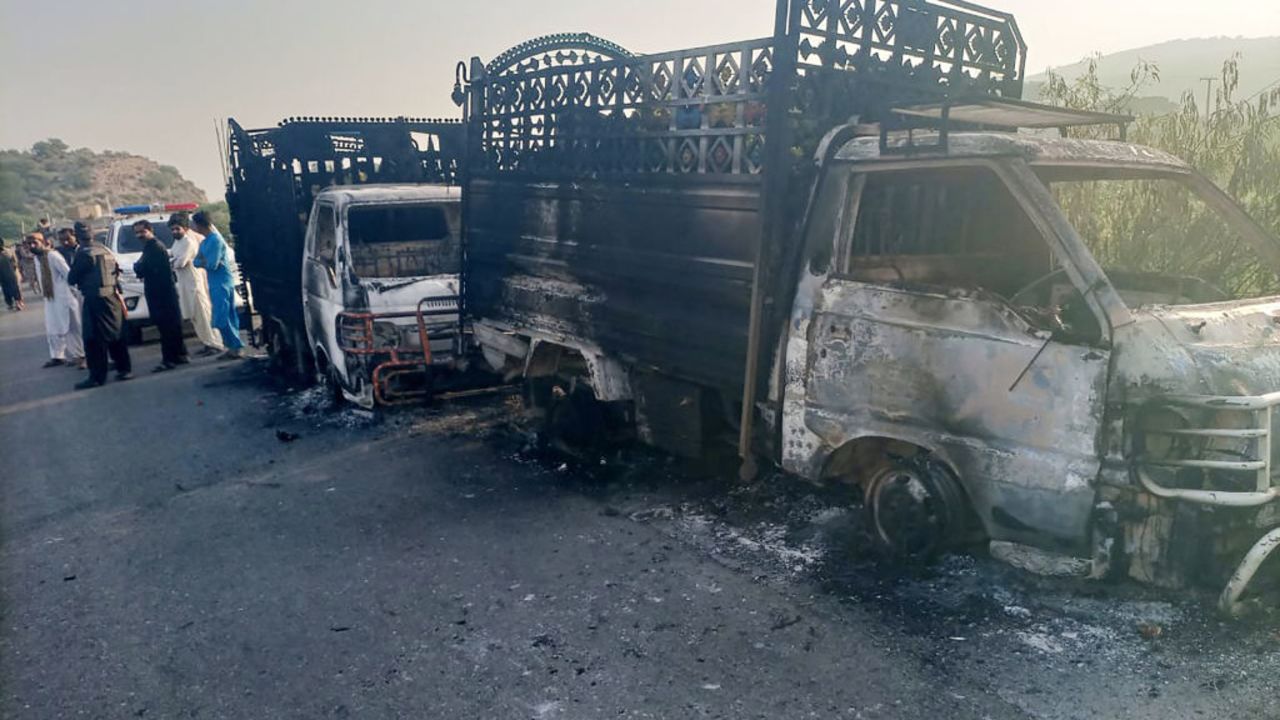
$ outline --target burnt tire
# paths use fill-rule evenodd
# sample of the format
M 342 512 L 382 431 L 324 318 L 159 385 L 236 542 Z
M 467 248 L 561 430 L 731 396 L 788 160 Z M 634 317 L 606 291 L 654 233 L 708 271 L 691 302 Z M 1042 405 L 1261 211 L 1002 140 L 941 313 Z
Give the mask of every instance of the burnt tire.
M 960 544 L 968 534 L 970 512 L 965 494 L 959 482 L 946 466 L 929 456 L 909 458 L 890 457 L 865 485 L 865 507 L 869 528 L 878 547 L 894 558 L 919 562 L 931 561 L 946 550 Z
M 316 355 L 316 369 L 314 375 L 316 385 L 323 390 L 325 401 L 330 409 L 339 409 L 345 401 L 342 386 L 335 369 L 327 362 L 321 354 Z

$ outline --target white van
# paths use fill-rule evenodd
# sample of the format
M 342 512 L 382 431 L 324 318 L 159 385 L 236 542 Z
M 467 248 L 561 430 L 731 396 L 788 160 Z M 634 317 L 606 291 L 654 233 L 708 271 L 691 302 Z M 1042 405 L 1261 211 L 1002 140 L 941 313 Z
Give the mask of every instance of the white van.
M 317 378 L 335 394 L 364 406 L 405 402 L 430 394 L 432 369 L 452 363 L 457 326 L 460 250 L 460 189 L 438 185 L 366 185 L 332 187 L 317 194 L 307 226 L 302 273 L 302 296 L 307 336 L 315 359 Z

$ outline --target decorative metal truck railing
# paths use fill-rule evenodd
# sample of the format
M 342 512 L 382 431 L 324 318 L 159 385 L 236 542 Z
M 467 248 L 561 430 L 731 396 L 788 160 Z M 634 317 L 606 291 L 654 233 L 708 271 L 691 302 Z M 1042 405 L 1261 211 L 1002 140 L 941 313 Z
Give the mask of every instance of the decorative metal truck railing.
M 964 2 L 912 2 L 908 0 L 781 0 L 775 34 L 769 38 L 636 56 L 616 44 L 585 33 L 550 35 L 518 45 L 472 73 L 470 118 L 475 130 L 471 172 L 480 175 L 497 172 L 579 177 L 660 174 L 687 176 L 760 175 L 765 165 L 766 128 L 775 133 L 766 108 L 777 105 L 796 131 L 810 125 L 819 133 L 857 113 L 867 120 L 882 118 L 892 103 L 974 94 L 1020 97 L 1026 48 L 1011 16 Z M 817 137 L 801 138 L 811 151 Z
M 772 37 L 639 56 L 589 34 L 555 34 L 520 44 L 489 62 L 460 63 L 454 96 L 468 122 L 468 151 L 464 171 L 463 314 L 517 324 L 524 318 L 559 318 L 557 332 L 580 336 L 604 351 L 729 394 L 741 392 L 741 452 L 748 457 L 756 393 L 764 384 L 762 354 L 774 346 L 795 253 L 785 253 L 786 241 L 801 217 L 814 150 L 829 130 L 853 120 L 890 123 L 896 106 L 974 96 L 1017 98 L 1022 90 L 1026 46 L 1011 16 L 959 0 L 778 0 Z M 593 289 L 559 298 L 526 290 L 542 280 L 563 279 L 567 275 Z M 697 319 L 679 311 L 680 305 L 702 307 Z M 655 287 L 665 302 L 652 302 Z

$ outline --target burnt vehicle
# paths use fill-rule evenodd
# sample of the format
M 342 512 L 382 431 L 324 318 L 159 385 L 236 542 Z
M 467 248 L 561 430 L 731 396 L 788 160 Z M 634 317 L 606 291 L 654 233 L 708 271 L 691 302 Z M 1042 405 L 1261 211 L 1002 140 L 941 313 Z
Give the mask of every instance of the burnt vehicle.
M 246 130 L 233 119 L 228 122 L 228 201 L 238 257 L 261 319 L 261 337 L 276 368 L 329 385 L 335 397 L 344 396 L 365 405 L 415 400 L 429 393 L 433 367 L 452 358 L 456 326 L 458 245 L 458 190 L 456 180 L 465 127 L 458 121 L 393 118 L 294 118 L 268 129 Z M 409 323 L 422 333 L 387 329 Z M 318 226 L 313 207 L 326 214 Z
M 1251 255 L 1272 289 L 1280 247 L 1227 196 L 1176 157 L 1118 140 L 1071 139 L 1070 127 L 1123 128 L 1130 118 L 1049 107 L 1020 100 L 1025 48 L 1013 17 L 965 2 L 780 0 L 773 37 L 643 56 L 585 34 L 554 35 L 521 44 L 491 62 L 460 64 L 457 93 L 469 126 L 463 189 L 463 311 L 490 365 L 525 382 L 530 411 L 579 439 L 611 421 L 673 454 L 693 456 L 734 435 L 748 478 L 760 456 L 809 481 L 849 483 L 860 494 L 876 539 L 894 554 L 922 556 L 978 538 L 1070 559 L 1096 577 L 1125 575 L 1170 587 L 1200 581 L 1227 583 L 1220 604 L 1230 611 L 1280 538 L 1279 488 L 1272 474 L 1271 417 L 1280 397 L 1280 299 L 1229 292 L 1176 267 L 1142 266 L 1149 249 L 1094 221 L 1081 189 L 1095 184 L 1134 185 L 1167 200 L 1148 219 L 1189 223 Z
M 368 185 L 357 187 L 331 187 L 317 194 L 305 238 L 302 278 L 306 333 L 319 378 L 336 394 L 366 407 L 412 401 L 431 394 L 431 370 L 453 364 L 456 338 L 460 189 L 441 185 Z

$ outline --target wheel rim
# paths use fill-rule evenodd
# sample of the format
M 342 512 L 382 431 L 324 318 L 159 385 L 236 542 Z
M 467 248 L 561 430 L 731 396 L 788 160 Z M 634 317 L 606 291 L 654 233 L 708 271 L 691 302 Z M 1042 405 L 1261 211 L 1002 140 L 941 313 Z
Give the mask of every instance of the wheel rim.
M 879 543 L 899 557 L 927 559 L 937 554 L 953 541 L 958 529 L 959 507 L 963 499 L 953 480 L 942 470 L 924 463 L 910 464 L 896 462 L 875 475 L 867 488 L 867 505 L 873 530 Z

